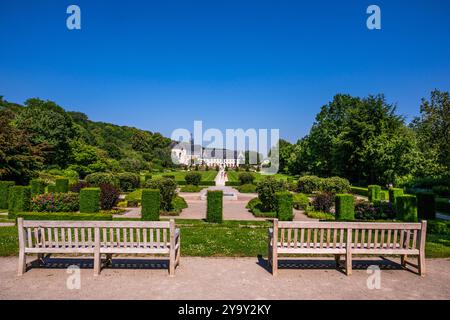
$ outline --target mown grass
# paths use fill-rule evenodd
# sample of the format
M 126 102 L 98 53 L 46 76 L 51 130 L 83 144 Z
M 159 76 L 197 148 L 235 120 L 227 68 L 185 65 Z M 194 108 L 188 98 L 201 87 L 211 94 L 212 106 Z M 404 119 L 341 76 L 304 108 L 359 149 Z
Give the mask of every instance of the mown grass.
M 271 176 L 275 178 L 280 180 L 287 181 L 288 175 L 282 174 L 266 175 L 256 172 L 252 172 L 252 173 L 255 177 L 255 183 L 263 179 L 268 176 Z M 228 180 L 231 181 L 239 181 L 239 174 L 246 171 L 240 171 L 236 172 L 231 169 L 227 172 Z
M 175 171 L 173 172 L 155 173 L 151 174 L 153 179 L 161 177 L 165 175 L 170 175 L 175 176 L 175 180 L 179 181 L 184 180 L 186 175 L 189 171 Z M 212 169 L 211 170 L 205 171 L 192 171 L 195 172 L 200 173 L 202 176 L 202 181 L 213 181 L 217 175 L 217 171 Z

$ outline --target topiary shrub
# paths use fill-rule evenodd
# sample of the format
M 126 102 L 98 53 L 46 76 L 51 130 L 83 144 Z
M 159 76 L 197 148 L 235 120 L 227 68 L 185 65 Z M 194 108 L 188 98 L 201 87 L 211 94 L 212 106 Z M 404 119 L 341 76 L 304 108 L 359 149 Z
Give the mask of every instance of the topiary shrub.
M 421 192 L 416 195 L 417 199 L 417 211 L 418 217 L 419 219 L 428 220 L 432 220 L 436 219 L 436 197 L 434 193 L 430 192 Z
M 281 192 L 277 192 L 276 191 L 275 196 L 277 200 L 277 218 L 281 221 L 292 221 L 294 216 L 293 211 L 293 197 L 291 193 L 287 191 L 283 191 Z
M 215 191 L 207 191 L 207 222 L 216 223 L 222 223 L 223 219 L 223 192 L 219 190 Z
M 314 198 L 312 202 L 313 207 L 315 211 L 325 212 L 326 213 L 330 213 L 332 208 L 334 204 L 334 195 L 329 193 L 318 193 Z
M 304 176 L 300 178 L 299 178 L 297 186 L 299 192 L 308 194 L 312 194 L 314 192 L 321 191 L 322 183 L 322 179 L 316 176 Z
M 309 203 L 309 198 L 305 194 L 299 193 L 293 195 L 293 207 L 298 210 L 304 210 L 308 207 Z
M 81 189 L 89 187 L 89 184 L 87 182 L 83 181 L 78 181 L 78 182 L 71 186 L 70 188 L 70 192 L 79 193 Z
M 354 194 L 363 196 L 368 197 L 368 189 L 366 188 L 351 186 L 351 193 Z
M 183 197 L 176 195 L 178 196 L 175 196 L 172 202 L 173 209 L 176 214 L 182 213 L 181 212 L 182 210 L 188 207 L 188 205 L 186 201 Z
M 335 197 L 335 216 L 336 220 L 354 220 L 355 216 L 354 204 L 354 200 L 353 195 L 349 194 L 337 194 Z
M 80 212 L 83 213 L 96 213 L 100 211 L 101 188 L 85 188 L 80 190 Z
M 243 173 L 239 173 L 238 178 L 241 185 L 248 184 L 253 184 L 255 179 L 255 177 L 252 173 L 248 172 L 241 172 Z
M 368 200 L 373 203 L 377 201 L 381 201 L 381 186 L 377 185 L 369 185 L 368 188 Z
M 168 212 L 172 211 L 173 209 L 172 201 L 176 195 L 177 184 L 174 179 L 168 178 L 162 178 L 160 179 L 151 180 L 145 183 L 145 187 L 149 189 L 157 189 L 160 191 L 161 199 L 161 210 Z
M 0 209 L 8 209 L 8 200 L 9 196 L 10 188 L 16 184 L 12 181 L 0 181 Z
M 150 174 L 145 174 L 144 179 L 145 182 L 152 179 L 152 175 Z
M 122 191 L 127 192 L 132 191 L 138 188 L 139 188 L 140 182 L 140 177 L 138 174 L 129 172 L 126 172 L 122 173 L 118 173 L 117 177 L 119 181 L 119 186 Z
M 397 197 L 404 194 L 404 190 L 400 188 L 390 188 L 389 191 L 389 202 L 393 204 L 394 206 L 396 203 L 396 197 Z
M 101 191 L 100 200 L 100 205 L 102 210 L 111 210 L 118 203 L 120 195 L 120 190 L 116 187 L 112 185 L 108 184 L 103 184 L 99 186 L 99 187 Z
M 37 195 L 44 194 L 45 192 L 46 186 L 46 182 L 43 180 L 39 179 L 35 179 L 30 181 L 31 195 L 33 197 Z
M 24 186 L 11 186 L 9 190 L 8 203 L 8 217 L 13 220 L 14 214 L 20 212 L 26 212 L 30 210 L 31 194 L 31 188 Z
M 256 206 L 260 206 L 261 204 L 261 200 L 258 198 L 254 198 L 252 199 L 247 203 L 246 208 L 253 212 L 253 210 Z
M 31 200 L 31 204 L 30 209 L 35 212 L 75 212 L 79 211 L 79 193 L 46 193 L 34 196 Z
M 56 186 L 54 185 L 48 185 L 47 188 L 47 192 L 50 193 L 56 193 Z
M 110 173 L 99 172 L 97 173 L 93 173 L 86 176 L 85 181 L 90 185 L 96 187 L 98 187 L 103 184 L 109 184 L 117 187 L 120 185 L 119 180 L 117 177 Z
M 201 181 L 202 177 L 202 175 L 198 172 L 190 172 L 185 175 L 185 180 L 188 185 L 200 186 L 199 185 Z
M 252 184 L 245 184 L 243 185 L 242 185 L 237 188 L 240 193 L 256 193 L 256 186 Z
M 258 196 L 262 203 L 261 209 L 268 212 L 271 211 L 276 211 L 277 201 L 275 196 L 275 192 L 286 191 L 286 187 L 284 181 L 276 180 L 273 176 L 268 176 L 259 182 L 256 189 Z
M 150 221 L 157 221 L 159 220 L 161 204 L 160 202 L 161 198 L 159 189 L 142 189 L 142 197 L 141 204 L 142 202 L 141 215 L 141 220 Z
M 350 192 L 351 188 L 350 182 L 347 179 L 338 177 L 329 177 L 331 178 L 326 178 L 321 180 L 320 190 L 324 192 L 335 194 L 340 193 L 342 194 Z
M 67 193 L 69 190 L 69 179 L 62 178 L 60 179 L 56 179 L 55 184 L 55 191 L 61 193 Z
M 181 192 L 194 193 L 200 192 L 203 188 L 203 187 L 192 185 L 184 185 L 186 186 L 182 186 L 180 189 Z
M 417 199 L 415 196 L 411 195 L 403 195 L 396 197 L 396 203 L 397 219 L 404 221 L 407 221 L 414 222 L 418 220 L 417 213 Z

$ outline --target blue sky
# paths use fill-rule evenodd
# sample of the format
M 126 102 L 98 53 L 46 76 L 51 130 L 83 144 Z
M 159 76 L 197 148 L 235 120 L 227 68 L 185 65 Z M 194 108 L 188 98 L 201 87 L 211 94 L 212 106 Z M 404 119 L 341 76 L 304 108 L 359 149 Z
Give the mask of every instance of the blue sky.
M 327 1 L 249 1 L 245 0 L 121 1 L 40 0 L 36 1 L 0 1 L 0 93 L 9 101 L 23 103 L 29 96 L 53 100 L 68 109 L 84 112 L 93 120 L 133 126 L 170 135 L 175 128 L 192 128 L 194 120 L 203 120 L 205 128 L 279 128 L 281 137 L 294 141 L 308 133 L 318 110 L 338 92 L 362 96 L 384 92 L 388 101 L 398 105 L 398 111 L 410 118 L 419 112 L 420 98 L 429 96 L 430 91 L 435 88 L 448 91 L 450 87 L 450 1 L 355 0 Z M 372 4 L 380 5 L 382 15 L 382 30 L 371 31 L 366 28 L 366 8 Z M 82 30 L 69 31 L 66 27 L 66 9 L 72 3 L 81 7 Z

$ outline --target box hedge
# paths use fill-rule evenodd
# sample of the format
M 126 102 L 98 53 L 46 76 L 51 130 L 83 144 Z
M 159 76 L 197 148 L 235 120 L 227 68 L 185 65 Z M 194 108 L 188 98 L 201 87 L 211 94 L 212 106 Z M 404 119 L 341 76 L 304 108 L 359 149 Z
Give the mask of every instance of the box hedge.
M 9 191 L 11 187 L 15 185 L 16 184 L 12 181 L 0 181 L 0 209 L 8 209 L 8 205 Z
M 217 223 L 221 223 L 223 220 L 223 191 L 218 190 L 216 191 L 207 191 L 207 222 Z
M 226 181 L 225 184 L 225 186 L 240 186 L 240 182 L 238 181 Z
M 80 212 L 83 213 L 96 213 L 100 211 L 100 204 L 101 192 L 100 188 L 84 188 L 80 190 Z
M 27 186 L 13 186 L 9 188 L 8 207 L 8 216 L 11 220 L 15 213 L 28 211 L 30 210 L 31 194 L 31 188 Z
M 144 177 L 144 182 L 152 179 L 152 174 L 145 174 Z
M 367 197 L 368 195 L 368 190 L 367 188 L 351 186 L 351 190 L 352 194 L 354 194 Z
M 54 185 L 48 185 L 47 188 L 47 192 L 50 193 L 55 193 L 56 191 L 56 186 Z
M 93 214 L 89 213 L 67 212 L 60 212 L 56 213 L 54 212 L 50 213 L 46 212 L 22 212 L 15 214 L 15 219 L 20 217 L 26 220 L 62 220 L 60 221 L 69 220 L 80 220 L 91 221 L 95 220 L 104 221 L 112 221 L 113 219 L 112 214 L 99 213 Z
M 63 193 L 67 193 L 69 190 L 69 179 L 62 178 L 60 179 L 56 179 L 55 184 L 55 191 L 58 192 Z
M 403 189 L 399 188 L 390 188 L 389 191 L 389 202 L 393 204 L 395 207 L 396 202 L 396 200 L 395 202 L 396 197 L 403 195 L 404 193 Z
M 148 221 L 158 221 L 160 216 L 161 198 L 159 189 L 142 189 L 142 197 L 141 201 L 142 205 L 141 212 L 141 219 Z
M 416 196 L 412 195 L 403 195 L 396 197 L 396 203 L 397 219 L 404 221 L 407 221 L 414 222 L 418 220 L 417 211 L 417 200 Z
M 354 199 L 353 195 L 349 194 L 337 194 L 335 197 L 335 216 L 336 220 L 355 220 Z
M 275 196 L 277 203 L 277 218 L 281 221 L 292 221 L 294 216 L 293 211 L 293 194 L 287 191 L 280 191 L 282 192 L 277 192 L 276 191 Z
M 434 193 L 430 192 L 421 192 L 416 195 L 417 199 L 417 211 L 418 217 L 419 219 L 428 220 L 432 220 L 436 219 L 436 201 L 435 203 L 436 198 Z
M 373 203 L 376 202 L 381 201 L 381 186 L 377 185 L 369 185 L 368 188 L 368 200 Z
M 30 180 L 31 194 L 32 198 L 33 197 L 37 195 L 43 194 L 45 193 L 46 185 L 45 181 L 40 179 Z

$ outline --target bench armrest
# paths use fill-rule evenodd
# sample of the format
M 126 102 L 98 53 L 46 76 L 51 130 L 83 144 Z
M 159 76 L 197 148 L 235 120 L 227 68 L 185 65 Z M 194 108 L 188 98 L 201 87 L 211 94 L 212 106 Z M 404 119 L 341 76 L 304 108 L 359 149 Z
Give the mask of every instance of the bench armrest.
M 180 236 L 180 230 L 181 229 L 177 228 L 175 230 L 175 242 L 177 242 Z

